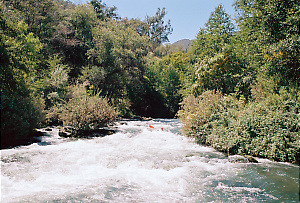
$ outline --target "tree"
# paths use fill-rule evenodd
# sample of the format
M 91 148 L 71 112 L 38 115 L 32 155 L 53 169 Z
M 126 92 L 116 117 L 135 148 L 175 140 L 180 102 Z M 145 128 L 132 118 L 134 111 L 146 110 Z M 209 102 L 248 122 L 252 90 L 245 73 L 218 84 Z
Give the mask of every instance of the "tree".
M 79 5 L 73 9 L 70 10 L 66 13 L 64 18 L 59 22 L 57 24 L 55 32 L 50 39 L 50 46 L 53 50 L 52 49 L 52 54 L 58 53 L 62 60 L 64 64 L 68 64 L 71 68 L 69 74 L 72 81 L 76 80 L 81 73 L 81 67 L 87 65 L 87 51 L 93 47 L 93 35 L 92 30 L 96 25 L 98 21 L 96 13 L 91 5 L 87 4 L 88 5 Z
M 15 18 L 15 20 L 23 20 L 28 26 L 28 31 L 33 33 L 40 38 L 42 42 L 46 42 L 47 39 L 51 37 L 55 29 L 55 24 L 59 19 L 58 9 L 53 0 L 38 0 L 40 1 L 34 0 L 4 0 L 4 4 L 9 8 L 9 12 L 12 14 L 13 11 L 14 15 L 9 15 L 9 18 Z
M 158 8 L 158 9 L 155 16 L 151 17 L 150 16 L 146 16 L 146 22 L 148 26 L 147 33 L 150 39 L 154 44 L 156 46 L 165 42 L 167 42 L 169 41 L 168 36 L 172 33 L 173 29 L 171 26 L 170 20 L 169 19 L 166 25 L 163 19 L 165 17 L 166 13 L 166 12 L 165 8 L 162 9 Z
M 239 93 L 243 95 L 247 98 L 251 95 L 248 88 L 241 90 L 238 87 L 243 87 L 244 83 L 250 83 L 246 80 L 245 73 L 245 68 L 236 57 L 232 52 L 226 52 L 228 53 L 218 55 L 212 58 L 204 59 L 199 65 L 199 67 L 196 72 L 196 83 L 194 87 L 194 94 L 199 95 L 206 90 L 219 90 L 223 94 L 235 93 L 235 91 L 243 91 Z M 251 84 L 245 84 L 249 86 Z
M 177 53 L 170 54 L 162 58 L 155 56 L 149 57 L 150 59 L 147 64 L 147 69 L 146 73 L 147 77 L 151 82 L 153 87 L 161 96 L 162 102 L 165 110 L 164 114 L 165 116 L 173 118 L 176 114 L 179 108 L 179 104 L 182 100 L 183 95 L 187 94 L 188 90 L 187 90 L 192 83 L 194 78 L 189 64 L 190 62 L 188 54 L 180 52 L 175 52 Z
M 260 0 L 236 0 L 235 7 L 239 14 L 238 17 L 238 25 L 240 30 L 238 34 L 243 40 L 242 50 L 244 50 L 244 54 L 248 59 L 249 63 L 257 69 L 262 74 L 266 74 L 266 77 L 272 76 L 277 81 L 278 85 L 290 85 L 299 87 L 300 83 L 300 64 L 299 60 L 300 46 L 300 12 L 300 4 L 298 0 L 285 0 L 287 1 L 275 0 L 266 1 Z
M 38 56 L 41 49 L 42 45 L 38 38 L 34 37 L 33 33 L 27 33 L 27 24 L 22 21 L 18 23 L 11 21 L 6 17 L 8 14 L 3 12 L 4 8 L 0 6 L 0 48 L 1 52 L 0 59 L 0 65 L 1 69 L 0 76 L 1 104 L 1 147 L 19 144 L 22 140 L 26 140 L 32 132 L 34 128 L 38 127 L 42 119 L 43 102 L 40 95 L 36 94 L 33 83 L 36 79 Z
M 249 88 L 252 79 L 249 76 L 249 70 L 246 70 L 245 63 L 237 56 L 240 56 L 235 53 L 237 48 L 233 44 L 239 41 L 234 36 L 235 30 L 234 24 L 231 22 L 230 17 L 225 11 L 222 5 L 220 5 L 212 12 L 208 21 L 205 25 L 205 28 L 201 29 L 197 36 L 196 40 L 192 46 L 192 52 L 195 58 L 196 74 L 196 83 L 194 86 L 194 94 L 199 95 L 206 90 L 218 90 L 225 94 L 233 93 L 237 91 L 238 95 L 243 95 L 247 98 L 250 97 L 250 92 Z
M 141 36 L 146 36 L 148 32 L 148 24 L 145 22 L 138 19 L 130 19 L 124 18 L 120 21 L 125 25 L 127 26 L 125 27 L 128 27 L 134 30 Z
M 197 35 L 196 41 L 192 45 L 192 51 L 197 57 L 202 59 L 205 57 L 213 57 L 219 53 L 223 51 L 225 46 L 231 43 L 231 40 L 235 30 L 234 25 L 231 21 L 230 17 L 225 11 L 222 5 L 220 5 L 212 12 L 208 21 L 205 25 L 205 28 L 201 29 Z
M 89 64 L 83 71 L 84 75 L 80 78 L 84 81 L 89 81 L 90 84 L 94 86 L 95 91 L 101 92 L 101 95 L 109 98 L 110 102 L 117 106 L 118 104 L 123 102 L 127 103 L 132 100 L 137 101 L 137 98 L 141 98 L 145 93 L 143 87 L 143 76 L 145 71 L 144 58 L 149 53 L 149 41 L 147 36 L 140 36 L 136 31 L 131 28 L 126 26 L 123 22 L 110 20 L 101 23 L 93 29 L 93 39 L 94 47 L 88 51 Z M 140 105 L 134 102 L 132 102 L 136 105 Z
M 128 20 L 127 18 L 123 18 L 121 21 L 123 23 L 128 27 L 133 29 L 141 36 L 147 36 L 152 45 L 152 52 L 155 52 L 155 49 L 162 44 L 169 41 L 168 36 L 173 32 L 173 28 L 171 26 L 170 19 L 166 24 L 164 20 L 163 20 L 166 14 L 166 12 L 165 8 L 161 9 L 159 8 L 154 16 L 146 16 L 146 20 L 142 21 L 138 19 L 132 19 Z
M 93 0 L 89 3 L 94 7 L 94 9 L 97 14 L 97 18 L 103 21 L 105 20 L 105 21 L 109 19 L 119 19 L 119 17 L 117 13 L 116 14 L 117 8 L 115 6 L 111 7 L 107 7 L 105 3 L 102 3 L 102 0 Z

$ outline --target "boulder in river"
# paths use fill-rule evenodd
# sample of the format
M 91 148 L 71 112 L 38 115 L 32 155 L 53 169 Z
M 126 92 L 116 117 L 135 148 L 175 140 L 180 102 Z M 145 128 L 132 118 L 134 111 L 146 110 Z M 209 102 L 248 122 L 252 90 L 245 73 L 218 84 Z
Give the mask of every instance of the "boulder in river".
M 94 130 L 85 131 L 81 134 L 83 134 L 83 137 L 103 137 L 108 135 L 112 135 L 112 134 L 116 133 L 116 130 L 108 129 L 98 129 Z
M 230 162 L 233 163 L 258 163 L 258 161 L 253 157 L 249 155 L 242 156 L 240 155 L 232 155 L 234 156 L 230 156 L 228 157 Z
M 49 127 L 48 126 L 45 130 L 45 131 L 49 131 L 49 132 L 53 130 Z
M 258 161 L 253 157 L 249 155 L 245 155 L 245 158 L 247 158 L 249 162 L 254 163 L 258 163 Z
M 102 129 L 89 130 L 77 131 L 73 128 L 69 126 L 65 126 L 65 127 L 60 128 L 59 132 L 59 136 L 62 137 L 73 137 L 80 138 L 97 137 L 102 137 L 113 134 L 117 131 L 116 130 L 110 129 L 106 129 L 102 128 Z
M 62 127 L 60 127 L 59 130 L 59 136 L 62 137 L 72 137 L 72 127 L 66 126 Z
M 229 162 L 234 163 L 249 163 L 249 161 L 246 157 L 239 155 L 232 155 L 234 156 L 230 156 L 228 157 L 229 161 Z

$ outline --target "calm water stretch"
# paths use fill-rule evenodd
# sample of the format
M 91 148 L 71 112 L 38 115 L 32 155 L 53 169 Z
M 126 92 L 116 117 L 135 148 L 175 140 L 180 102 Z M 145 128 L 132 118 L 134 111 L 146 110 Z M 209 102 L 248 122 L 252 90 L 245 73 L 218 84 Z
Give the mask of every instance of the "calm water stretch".
M 287 163 L 278 163 L 263 159 L 258 159 L 259 163 L 231 163 L 227 156 L 212 149 L 194 144 L 190 139 L 180 135 L 181 123 L 177 120 L 158 119 L 150 121 L 121 121 L 115 124 L 119 132 L 102 138 L 84 139 L 76 139 L 59 138 L 57 129 L 55 129 L 39 143 L 1 151 L 1 192 L 2 202 L 152 202 L 299 202 L 299 166 Z

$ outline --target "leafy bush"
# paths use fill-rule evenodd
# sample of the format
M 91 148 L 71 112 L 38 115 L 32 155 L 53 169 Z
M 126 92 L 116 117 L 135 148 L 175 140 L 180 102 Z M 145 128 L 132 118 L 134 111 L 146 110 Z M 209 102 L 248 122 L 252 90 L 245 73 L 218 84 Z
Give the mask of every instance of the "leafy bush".
M 59 101 L 54 104 L 47 112 L 46 118 L 48 124 L 57 124 L 70 125 L 74 132 L 71 133 L 75 134 L 84 133 L 84 131 L 95 130 L 106 126 L 111 123 L 116 119 L 118 115 L 116 111 L 110 106 L 106 100 L 96 95 L 91 96 L 88 89 L 87 91 L 82 85 L 78 85 L 74 86 L 70 86 L 68 90 L 68 94 L 63 98 L 58 98 Z M 51 94 L 52 97 L 58 97 L 58 94 Z
M 103 127 L 115 120 L 117 115 L 115 111 L 109 106 L 105 100 L 96 96 L 91 97 L 72 98 L 65 106 L 63 110 L 61 115 L 61 119 L 65 125 L 70 125 L 75 128 L 77 132 L 96 129 Z
M 81 133 L 85 131 L 98 129 L 106 126 L 117 118 L 117 114 L 115 110 L 109 105 L 105 99 L 99 97 L 98 95 L 94 96 L 88 96 L 85 90 L 82 86 L 75 86 L 71 88 L 72 95 L 71 93 L 70 98 L 65 104 L 61 104 L 60 106 L 56 106 L 59 120 L 63 122 L 64 125 L 69 125 L 76 131 L 72 133 Z
M 49 65 L 49 69 L 47 73 L 42 80 L 40 89 L 42 89 L 45 96 L 45 101 L 46 105 L 45 109 L 46 115 L 46 120 L 43 122 L 47 125 L 62 124 L 62 122 L 58 119 L 66 102 L 70 97 L 70 93 L 67 93 L 72 89 L 68 85 L 68 66 L 62 64 L 60 60 L 57 56 L 54 56 L 48 61 Z
M 282 87 L 278 94 L 270 94 L 265 98 L 259 102 L 256 101 L 245 104 L 243 100 L 238 100 L 234 97 L 230 96 L 225 97 L 218 93 L 207 91 L 198 97 L 189 97 L 184 100 L 182 109 L 178 114 L 184 125 L 183 129 L 186 134 L 195 138 L 198 143 L 203 144 L 210 145 L 220 151 L 230 154 L 250 155 L 267 158 L 278 161 L 288 161 L 294 163 L 299 162 L 299 155 L 300 143 L 299 134 L 300 128 L 299 121 L 300 117 L 299 112 L 300 97 L 292 90 L 288 91 Z
M 14 93 L 10 93 L 2 92 L 1 99 L 1 148 L 10 146 L 14 146 L 18 145 L 23 144 L 29 139 L 34 129 L 40 126 L 40 122 L 43 120 L 43 116 L 44 100 L 40 97 L 35 97 L 31 95 L 21 95 Z
M 205 132 L 200 129 L 208 123 L 212 113 L 212 110 L 218 108 L 220 102 L 222 98 L 221 92 L 214 93 L 213 91 L 207 91 L 198 97 L 191 95 L 183 100 L 182 105 L 182 109 L 178 113 L 179 116 L 184 125 L 183 128 L 183 132 L 187 135 L 191 137 L 196 137 L 202 143 L 206 144 L 206 138 L 207 136 Z
M 61 120 L 60 121 L 60 116 L 65 105 L 61 103 L 56 103 L 58 104 L 53 105 L 50 109 L 46 110 L 45 111 L 46 114 L 44 123 L 49 126 L 52 125 L 63 124 Z

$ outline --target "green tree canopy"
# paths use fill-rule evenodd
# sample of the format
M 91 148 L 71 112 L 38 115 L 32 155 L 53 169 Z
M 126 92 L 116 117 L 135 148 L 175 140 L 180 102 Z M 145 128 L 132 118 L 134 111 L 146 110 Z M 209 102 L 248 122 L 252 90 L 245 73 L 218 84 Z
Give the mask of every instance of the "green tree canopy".
M 199 58 L 208 57 L 213 57 L 219 53 L 221 53 L 226 45 L 230 44 L 232 36 L 235 30 L 234 25 L 231 21 L 230 17 L 225 11 L 223 6 L 219 5 L 215 10 L 215 11 L 211 13 L 210 17 L 204 28 L 200 30 L 195 41 L 192 45 L 192 50 L 195 55 Z
M 244 54 L 251 65 L 255 67 L 258 71 L 263 72 L 267 77 L 271 76 L 275 78 L 279 86 L 284 85 L 300 86 L 300 26 L 300 4 L 298 0 L 272 0 L 268 1 L 258 0 L 236 0 L 235 7 L 238 13 L 238 24 L 239 30 L 238 35 L 243 42 L 241 51 L 244 51 Z
M 115 6 L 111 7 L 106 6 L 106 4 L 101 2 L 103 1 L 101 0 L 91 0 L 90 3 L 94 8 L 94 9 L 97 14 L 97 18 L 103 21 L 103 20 L 114 19 L 118 19 L 120 18 L 117 13 L 116 14 L 117 8 Z
M 22 21 L 18 23 L 10 20 L 7 16 L 8 14 L 3 12 L 3 8 L 0 4 L 0 48 L 1 52 L 0 57 L 0 68 L 1 66 L 0 77 L 1 105 L 1 146 L 16 144 L 27 137 L 39 124 L 42 118 L 43 103 L 40 99 L 39 101 L 40 95 L 35 95 L 33 84 L 36 78 L 38 60 L 38 56 L 42 48 L 42 44 L 38 38 L 34 37 L 33 33 L 27 31 L 28 25 Z
M 156 16 L 146 16 L 146 22 L 148 26 L 147 33 L 147 34 L 150 38 L 150 39 L 156 46 L 165 42 L 167 42 L 169 41 L 168 36 L 172 33 L 173 29 L 171 26 L 170 20 L 165 24 L 164 20 L 162 19 L 165 17 L 166 13 L 166 9 L 165 8 L 161 9 L 159 7 L 155 15 Z

